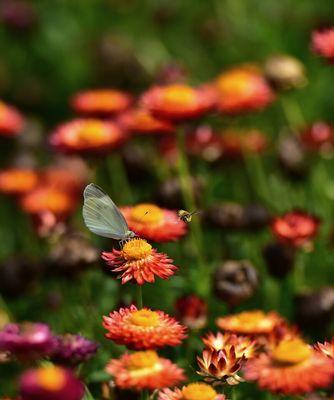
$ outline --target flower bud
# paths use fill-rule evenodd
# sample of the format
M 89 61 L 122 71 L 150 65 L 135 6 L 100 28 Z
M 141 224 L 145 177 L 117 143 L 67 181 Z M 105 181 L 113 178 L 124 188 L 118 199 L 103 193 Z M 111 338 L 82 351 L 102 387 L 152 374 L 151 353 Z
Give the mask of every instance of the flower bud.
M 177 319 L 181 321 L 185 325 L 191 329 L 202 329 L 206 325 L 207 321 L 207 305 L 205 301 L 199 297 L 195 295 L 189 295 L 178 298 L 175 305 L 176 311 L 176 315 Z
M 268 272 L 272 276 L 276 278 L 282 279 L 291 271 L 294 265 L 295 257 L 295 249 L 291 246 L 286 245 L 282 243 L 275 242 L 273 243 L 267 244 L 263 250 L 263 256 L 265 260 Z
M 279 142 L 278 149 L 278 158 L 281 166 L 284 172 L 292 178 L 296 179 L 301 178 L 306 174 L 307 170 L 307 166 L 306 153 L 302 145 L 298 139 L 294 136 L 290 135 L 291 136 L 286 136 Z

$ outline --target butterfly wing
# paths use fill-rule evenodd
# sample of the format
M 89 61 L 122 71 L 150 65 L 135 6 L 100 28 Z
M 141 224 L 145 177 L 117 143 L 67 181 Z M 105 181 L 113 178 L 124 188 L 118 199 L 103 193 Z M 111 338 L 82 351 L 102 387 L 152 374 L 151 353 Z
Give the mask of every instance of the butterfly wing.
M 125 239 L 128 235 L 129 229 L 125 218 L 111 199 L 101 188 L 94 184 L 90 184 L 85 187 L 84 194 L 83 216 L 85 224 L 90 231 L 100 236 L 111 238 L 118 240 Z

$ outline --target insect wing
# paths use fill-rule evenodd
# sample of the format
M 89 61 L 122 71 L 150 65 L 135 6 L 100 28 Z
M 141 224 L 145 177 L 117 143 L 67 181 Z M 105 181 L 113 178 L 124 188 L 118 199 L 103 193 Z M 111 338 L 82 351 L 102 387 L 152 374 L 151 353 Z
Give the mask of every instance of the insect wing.
M 83 218 L 88 229 L 94 233 L 100 236 L 111 238 L 118 240 L 125 239 L 129 230 L 125 218 L 111 199 L 104 191 L 94 184 L 90 184 L 85 188 L 84 193 Z

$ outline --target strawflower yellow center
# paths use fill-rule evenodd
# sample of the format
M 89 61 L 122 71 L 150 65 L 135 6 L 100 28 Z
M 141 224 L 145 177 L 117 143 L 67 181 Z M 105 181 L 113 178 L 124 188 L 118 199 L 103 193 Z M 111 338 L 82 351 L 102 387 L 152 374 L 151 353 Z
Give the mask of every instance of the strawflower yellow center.
M 56 213 L 59 212 L 63 212 L 69 208 L 70 204 L 70 200 L 67 194 L 60 192 L 56 191 L 52 191 L 48 192 L 46 191 L 40 198 L 37 202 L 40 201 L 41 207 L 49 210 Z
M 108 91 L 100 91 L 102 92 L 94 93 L 89 99 L 94 106 L 97 106 L 102 108 L 115 106 L 114 105 L 119 102 L 121 96 L 117 93 L 112 92 Z
M 217 397 L 217 392 L 210 386 L 206 384 L 202 383 L 194 383 L 188 385 L 182 389 L 182 399 L 187 400 L 213 400 Z
M 152 252 L 152 246 L 146 241 L 142 239 L 138 238 L 135 238 L 125 243 L 122 249 L 122 257 L 125 259 L 129 261 L 137 260 L 141 260 L 145 258 L 151 254 Z
M 98 121 L 87 121 L 82 124 L 77 134 L 77 138 L 80 140 L 85 142 L 89 144 L 94 144 L 97 142 L 103 141 L 106 136 L 106 130 L 102 122 Z
M 265 314 L 261 311 L 250 311 L 248 312 L 243 312 L 236 316 L 235 317 L 235 321 L 239 324 L 243 326 L 250 327 L 256 327 L 260 324 L 262 325 L 263 322 L 266 318 Z
M 186 105 L 190 104 L 194 102 L 196 98 L 196 94 L 194 90 L 190 87 L 183 85 L 170 85 L 164 89 L 163 97 L 165 102 L 169 105 L 174 106 L 179 106 Z
M 6 171 L 0 174 L 0 187 L 1 187 L 9 191 L 11 190 L 22 189 L 22 190 L 32 188 L 37 182 L 37 177 L 35 173 L 31 171 L 27 170 L 12 170 L 10 171 Z
M 145 327 L 153 327 L 158 326 L 160 321 L 158 313 L 150 310 L 142 309 L 144 310 L 139 310 L 132 313 L 130 319 L 131 323 L 138 326 Z
M 61 390 L 64 386 L 66 382 L 66 377 L 65 373 L 61 368 L 53 366 L 47 366 L 49 367 L 40 368 L 37 372 L 37 380 L 39 385 L 44 389 L 50 391 L 56 391 Z
M 158 224 L 162 221 L 163 217 L 163 211 L 157 206 L 153 204 L 147 204 L 143 203 L 145 204 L 140 204 L 132 208 L 131 213 L 131 217 L 135 222 L 140 223 L 146 225 L 156 225 Z
M 236 94 L 251 91 L 253 86 L 252 84 L 253 80 L 251 79 L 252 75 L 244 71 L 232 71 L 234 72 L 227 73 L 221 76 L 218 80 L 218 86 L 220 90 L 224 93 Z
M 312 353 L 312 351 L 308 345 L 302 340 L 298 338 L 292 339 L 284 340 L 273 350 L 272 355 L 275 361 L 282 363 L 295 364 L 301 363 L 309 359 Z
M 130 355 L 130 368 L 137 369 L 146 368 L 150 368 L 154 367 L 157 363 L 159 359 L 157 353 L 154 351 L 140 351 Z

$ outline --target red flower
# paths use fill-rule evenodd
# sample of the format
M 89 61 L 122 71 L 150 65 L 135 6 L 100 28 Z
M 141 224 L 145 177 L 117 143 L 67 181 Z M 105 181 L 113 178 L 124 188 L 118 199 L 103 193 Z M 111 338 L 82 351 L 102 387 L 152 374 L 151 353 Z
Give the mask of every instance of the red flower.
M 137 284 L 142 285 L 146 282 L 151 283 L 155 281 L 155 275 L 163 279 L 167 279 L 174 274 L 177 269 L 177 267 L 173 265 L 173 260 L 168 258 L 167 254 L 159 253 L 148 243 L 144 239 L 135 238 L 125 243 L 125 244 L 121 250 L 112 249 L 112 252 L 103 252 L 102 257 L 111 268 L 112 272 L 120 273 L 117 277 L 122 279 L 122 285 L 132 280 L 136 281 Z
M 326 388 L 332 384 L 334 377 L 334 365 L 333 361 L 312 348 L 299 338 L 292 338 L 282 341 L 268 353 L 263 353 L 248 362 L 245 367 L 244 376 L 246 380 L 252 380 L 257 381 L 260 388 L 268 390 L 272 392 L 284 395 L 298 395 L 312 392 L 320 388 Z
M 143 108 L 137 108 L 126 112 L 121 115 L 118 120 L 120 125 L 125 129 L 138 134 L 167 134 L 171 133 L 175 131 L 175 127 L 170 121 L 166 120 L 159 119 L 154 116 L 147 110 Z
M 199 117 L 211 110 L 215 103 L 216 98 L 213 90 L 209 87 L 193 88 L 192 87 L 180 84 L 172 84 L 170 85 L 153 87 L 142 96 L 142 105 L 159 118 L 174 120 L 181 120 Z
M 327 29 L 315 31 L 312 34 L 312 48 L 315 53 L 325 58 L 331 62 L 334 62 L 334 27 L 332 27 Z
M 11 168 L 0 171 L 0 192 L 5 194 L 14 195 L 21 195 L 28 192 L 34 188 L 38 184 L 39 176 L 37 172 L 31 169 L 15 168 Z
M 317 233 L 320 223 L 319 219 L 304 212 L 300 211 L 292 211 L 274 219 L 271 225 L 272 232 L 282 242 L 296 247 L 300 247 L 304 245 L 312 239 Z
M 229 114 L 236 114 L 244 112 L 249 112 L 263 109 L 273 101 L 275 96 L 261 72 L 253 66 L 247 65 L 235 68 L 221 74 L 216 81 L 216 86 L 219 98 L 218 101 L 218 108 L 221 112 Z
M 128 108 L 131 102 L 131 97 L 123 92 L 117 90 L 109 89 L 100 89 L 96 90 L 90 90 L 77 93 L 71 100 L 71 104 L 74 110 L 79 113 L 82 114 L 94 116 L 109 116 L 113 114 L 121 112 Z
M 24 123 L 23 117 L 21 115 L 15 108 L 0 101 L 0 136 L 14 136 L 18 134 L 22 131 Z
M 127 389 L 139 391 L 147 389 L 150 390 L 154 390 L 176 385 L 185 380 L 183 370 L 169 360 L 164 358 L 158 357 L 157 353 L 153 351 L 142 351 L 129 354 L 124 354 L 118 359 L 111 360 L 106 367 L 106 371 L 114 377 L 116 386 L 122 389 Z
M 178 298 L 175 305 L 177 318 L 185 325 L 192 329 L 202 329 L 206 325 L 207 321 L 207 305 L 205 301 L 196 295 L 192 294 L 194 295 L 189 295 Z
M 57 150 L 66 153 L 104 153 L 118 147 L 128 139 L 128 134 L 124 132 L 116 125 L 112 122 L 108 121 L 103 121 L 95 119 L 77 119 L 61 125 L 50 135 L 50 144 Z
M 300 139 L 303 144 L 308 150 L 315 151 L 323 151 L 327 152 L 328 151 L 333 150 L 334 140 L 334 130 L 332 126 L 328 123 L 319 121 L 313 124 L 309 127 L 303 130 L 300 135 Z
M 172 390 L 167 388 L 159 392 L 158 396 L 158 400 L 225 400 L 225 396 L 216 392 L 213 387 L 205 383 L 198 382 L 196 383 L 192 383 L 185 386 L 181 389 L 176 388 Z
M 181 221 L 177 215 L 176 211 L 161 208 L 153 204 L 148 204 L 144 203 L 136 206 L 122 208 L 122 211 L 129 226 L 129 229 L 135 232 L 140 237 L 157 242 L 165 242 L 177 240 L 186 234 L 187 230 L 187 226 L 185 222 Z
M 258 154 L 263 152 L 267 149 L 268 145 L 268 140 L 266 136 L 261 132 L 256 130 L 251 130 L 244 132 L 237 132 L 230 131 L 224 132 L 221 138 L 221 145 L 222 149 L 223 157 L 232 158 L 242 158 L 246 153 L 253 154 Z
M 139 310 L 133 305 L 128 308 L 122 308 L 118 311 L 114 311 L 107 316 L 103 317 L 103 327 L 108 330 L 106 337 L 118 344 L 125 345 L 129 348 L 138 350 L 145 349 L 154 349 L 166 346 L 178 346 L 185 337 L 185 332 L 186 328 L 181 325 L 173 318 L 161 311 L 152 311 L 146 308 Z

